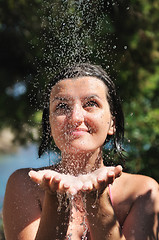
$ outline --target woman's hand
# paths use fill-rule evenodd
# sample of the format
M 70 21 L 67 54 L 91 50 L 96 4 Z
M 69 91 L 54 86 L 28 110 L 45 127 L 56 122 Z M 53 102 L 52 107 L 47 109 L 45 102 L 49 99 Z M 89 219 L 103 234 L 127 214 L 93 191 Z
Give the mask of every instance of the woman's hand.
M 89 174 L 80 175 L 76 177 L 69 174 L 61 174 L 55 171 L 51 170 L 45 170 L 33 171 L 33 170 L 29 172 L 29 175 L 33 181 L 37 183 L 45 190 L 52 194 L 56 192 L 64 193 L 68 192 L 69 194 L 74 195 L 79 191 L 86 192 L 90 192 L 98 190 L 102 193 L 106 187 L 113 182 L 116 178 L 120 176 L 122 172 L 122 167 L 120 166 L 116 166 L 118 167 L 103 167 L 94 171 L 95 172 L 87 173 Z
M 119 177 L 122 173 L 122 168 L 119 164 L 119 166 L 113 167 L 105 167 L 105 166 L 96 170 L 95 171 L 88 174 L 83 175 L 79 175 L 78 177 L 83 184 L 81 191 L 85 192 L 89 192 L 98 190 L 101 194 L 103 192 L 106 187 L 110 184 L 114 182 L 115 178 Z
M 44 190 L 49 192 L 50 194 L 54 194 L 55 192 L 64 193 L 68 192 L 69 194 L 74 195 L 80 190 L 82 189 L 83 184 L 79 178 L 71 175 L 69 174 L 62 174 L 52 170 L 43 170 L 35 171 L 31 170 L 29 173 L 29 175 L 33 181 L 40 185 Z

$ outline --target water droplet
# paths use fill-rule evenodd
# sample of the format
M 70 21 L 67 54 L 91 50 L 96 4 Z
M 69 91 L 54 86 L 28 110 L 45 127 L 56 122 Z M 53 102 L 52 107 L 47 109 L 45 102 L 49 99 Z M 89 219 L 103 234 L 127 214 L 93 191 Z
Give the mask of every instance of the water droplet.
M 62 204 L 63 196 L 62 194 L 57 192 L 57 196 L 59 205 L 58 204 L 57 212 L 60 212 L 62 208 Z

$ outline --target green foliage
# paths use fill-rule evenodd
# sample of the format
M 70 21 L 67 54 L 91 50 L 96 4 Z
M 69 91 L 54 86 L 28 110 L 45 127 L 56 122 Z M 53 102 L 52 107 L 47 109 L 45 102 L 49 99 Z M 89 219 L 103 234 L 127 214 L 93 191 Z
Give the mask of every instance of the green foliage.
M 35 0 L 1 0 L 0 7 L 0 77 L 1 84 L 0 93 L 0 128 L 11 127 L 15 133 L 16 139 L 23 143 L 29 139 L 33 139 L 32 129 L 38 128 L 40 120 L 43 103 L 42 96 L 42 90 L 49 79 L 58 71 L 66 65 L 75 62 L 89 61 L 103 66 L 115 81 L 119 88 L 120 95 L 123 100 L 123 106 L 126 118 L 126 141 L 125 145 L 128 151 L 129 156 L 126 165 L 128 171 L 135 172 L 140 172 L 159 179 L 158 166 L 159 132 L 158 122 L 159 118 L 159 35 L 158 27 L 159 17 L 159 7 L 158 0 L 147 0 L 143 1 L 135 0 L 122 0 L 118 1 L 112 0 L 107 1 L 101 0 L 92 1 L 60 0 L 49 1 Z M 19 88 L 19 94 L 16 93 Z

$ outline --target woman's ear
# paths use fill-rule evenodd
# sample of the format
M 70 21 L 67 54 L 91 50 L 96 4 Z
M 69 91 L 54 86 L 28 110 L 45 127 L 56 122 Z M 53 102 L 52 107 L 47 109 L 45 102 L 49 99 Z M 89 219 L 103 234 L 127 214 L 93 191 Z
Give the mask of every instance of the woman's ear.
M 110 127 L 109 125 L 108 135 L 115 135 L 113 134 L 117 131 L 116 130 L 115 118 L 111 118 Z

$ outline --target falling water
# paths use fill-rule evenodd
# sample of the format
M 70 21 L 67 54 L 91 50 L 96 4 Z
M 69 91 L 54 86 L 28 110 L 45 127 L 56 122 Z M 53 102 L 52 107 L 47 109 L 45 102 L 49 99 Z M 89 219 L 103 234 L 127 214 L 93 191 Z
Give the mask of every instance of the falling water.
M 109 1 L 99 0 L 95 1 L 89 0 L 56 0 L 52 1 L 48 0 L 43 0 L 41 8 L 38 11 L 41 21 L 41 30 L 37 42 L 40 57 L 36 58 L 35 61 L 37 68 L 37 74 L 33 84 L 33 89 L 37 88 L 36 94 L 39 96 L 31 96 L 31 98 L 38 99 L 36 108 L 39 110 L 43 107 L 43 100 L 41 86 L 43 90 L 46 85 L 53 76 L 62 69 L 67 66 L 76 63 L 90 62 L 92 63 L 101 65 L 108 73 L 117 71 L 116 68 L 118 45 L 117 46 L 118 40 L 115 35 L 114 31 L 112 18 L 110 12 L 112 8 L 115 10 L 119 7 L 119 1 L 115 0 L 107 0 Z M 127 50 L 127 46 L 123 46 L 123 49 Z M 37 101 L 32 101 L 35 106 Z M 42 84 L 38 83 L 41 78 Z
M 43 59 L 39 66 L 40 70 L 40 65 L 44 66 L 44 72 L 48 79 L 58 71 L 65 66 L 77 62 L 90 62 L 98 63 L 102 60 L 104 68 L 109 69 L 111 63 L 111 68 L 115 63 L 116 48 L 112 41 L 113 30 L 109 15 L 106 8 L 111 4 L 114 6 L 117 5 L 117 1 L 111 1 L 111 3 L 103 1 L 96 1 L 82 0 L 78 1 L 72 0 L 62 0 L 54 1 L 44 0 L 42 6 L 41 31 L 41 35 L 40 40 L 43 44 L 42 50 L 43 54 Z
M 55 1 L 43 0 L 42 7 L 39 11 L 41 18 L 41 35 L 38 41 L 42 43 L 42 59 L 38 63 L 38 73 L 36 87 L 38 87 L 38 79 L 40 75 L 44 78 L 44 85 L 60 70 L 67 65 L 70 65 L 76 63 L 89 62 L 102 65 L 107 71 L 109 73 L 111 65 L 111 69 L 115 68 L 117 46 L 112 39 L 115 39 L 115 43 L 117 41 L 113 32 L 112 23 L 108 11 L 111 4 L 114 8 L 118 6 L 118 1 L 112 0 L 108 1 L 74 0 L 53 0 Z M 85 221 L 87 216 L 85 215 L 82 223 L 85 227 L 82 239 L 87 239 L 86 236 L 88 229 Z M 73 196 L 67 196 L 66 203 L 69 198 L 69 205 L 70 213 L 73 206 Z M 58 194 L 59 205 L 58 209 L 59 213 L 61 209 L 62 199 L 60 194 Z M 83 200 L 84 208 L 86 203 L 85 197 Z M 127 49 L 126 45 L 123 49 Z M 68 238 L 71 239 L 71 234 Z M 70 222 L 71 220 L 71 213 L 70 215 Z M 94 209 L 96 203 L 93 206 Z

